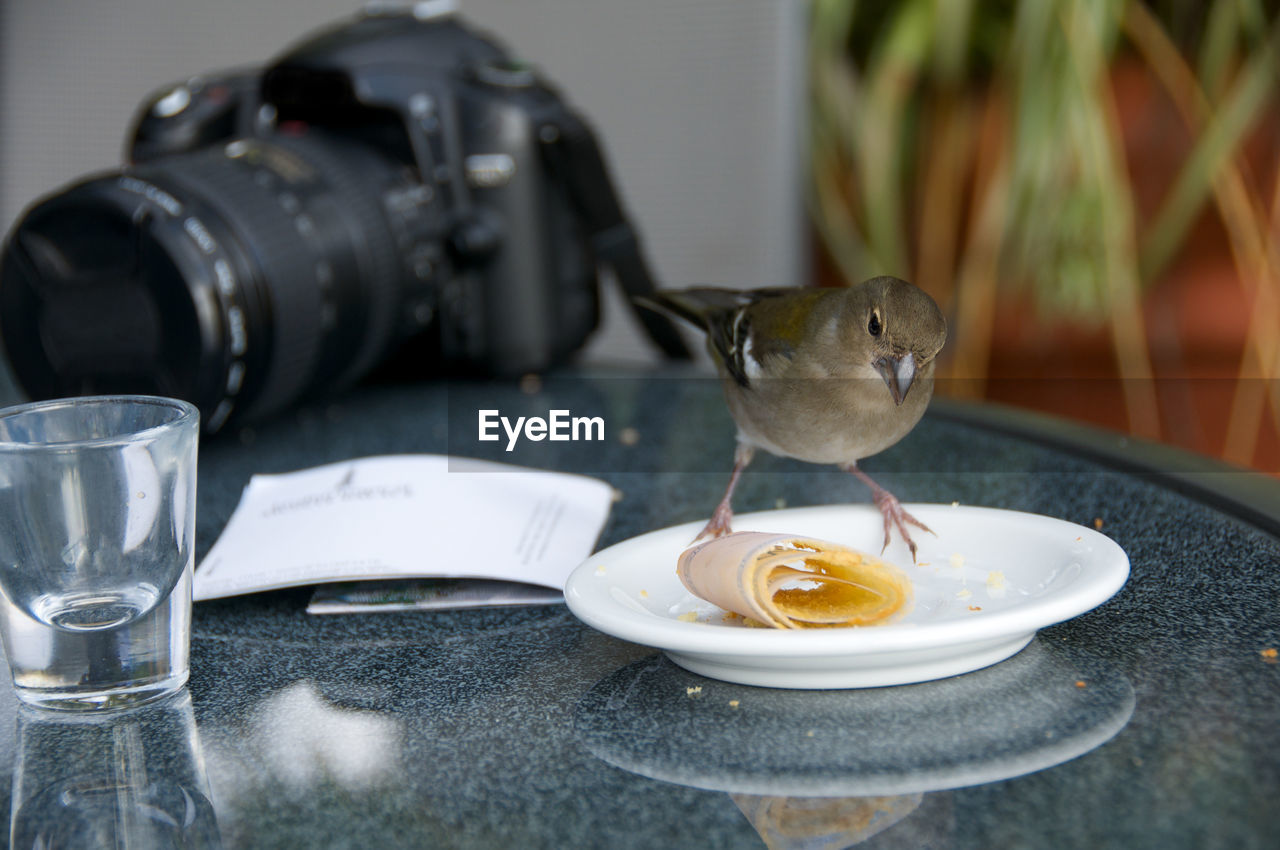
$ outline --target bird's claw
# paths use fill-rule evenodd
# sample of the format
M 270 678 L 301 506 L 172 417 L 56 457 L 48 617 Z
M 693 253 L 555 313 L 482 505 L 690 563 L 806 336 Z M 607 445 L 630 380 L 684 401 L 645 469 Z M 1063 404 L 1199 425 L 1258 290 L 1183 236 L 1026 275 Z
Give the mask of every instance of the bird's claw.
M 732 510 L 728 505 L 722 502 L 716 509 L 707 524 L 692 542 L 696 543 L 706 538 L 712 539 L 732 534 Z
M 884 537 L 881 554 L 886 550 L 890 542 L 892 529 L 896 527 L 902 538 L 909 548 L 913 564 L 917 562 L 917 545 L 907 529 L 907 525 L 912 525 L 936 537 L 936 533 L 926 525 L 904 509 L 898 499 L 890 493 L 879 488 L 874 494 L 874 500 L 883 517 Z

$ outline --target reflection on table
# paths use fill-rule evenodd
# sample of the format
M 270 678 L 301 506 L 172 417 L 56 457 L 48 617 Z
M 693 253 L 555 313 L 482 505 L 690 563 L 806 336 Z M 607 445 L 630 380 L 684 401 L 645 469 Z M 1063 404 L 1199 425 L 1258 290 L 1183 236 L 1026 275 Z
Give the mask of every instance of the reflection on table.
M 1111 665 L 1080 651 L 1053 647 L 1038 639 L 1008 661 L 958 677 L 914 685 L 850 691 L 796 691 L 756 688 L 709 680 L 683 670 L 659 655 L 631 664 L 598 682 L 581 700 L 575 714 L 576 735 L 598 758 L 632 773 L 692 787 L 728 792 L 770 847 L 850 847 L 913 814 L 927 792 L 978 785 L 1024 775 L 1076 758 L 1106 743 L 1126 725 L 1135 707 L 1134 691 L 1127 678 Z
M 159 701 L 132 709 L 102 713 L 69 713 L 21 707 L 18 714 L 10 835 L 12 847 L 33 848 L 218 848 L 222 846 L 213 807 L 190 696 L 185 689 Z

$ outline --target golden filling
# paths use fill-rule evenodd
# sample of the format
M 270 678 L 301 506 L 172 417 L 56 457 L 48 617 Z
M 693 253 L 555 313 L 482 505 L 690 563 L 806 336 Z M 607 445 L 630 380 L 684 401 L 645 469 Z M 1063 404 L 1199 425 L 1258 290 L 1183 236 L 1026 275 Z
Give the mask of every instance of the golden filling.
M 779 616 L 791 620 L 796 627 L 823 627 L 873 624 L 888 619 L 901 610 L 910 597 L 908 580 L 898 571 L 879 561 L 849 550 L 823 549 L 808 554 L 797 562 L 775 566 L 768 574 L 767 585 L 771 606 Z M 777 552 L 782 556 L 795 553 Z

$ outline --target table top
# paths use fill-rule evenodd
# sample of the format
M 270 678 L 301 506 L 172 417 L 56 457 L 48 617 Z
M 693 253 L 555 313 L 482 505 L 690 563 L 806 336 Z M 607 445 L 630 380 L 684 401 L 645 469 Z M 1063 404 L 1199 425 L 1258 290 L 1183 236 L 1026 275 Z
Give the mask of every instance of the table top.
M 1116 847 L 1265 847 L 1280 833 L 1280 666 L 1268 648 L 1280 647 L 1280 482 L 1157 447 L 1007 410 L 938 401 L 905 440 L 862 466 L 905 502 L 941 502 L 1019 509 L 1102 527 L 1131 557 L 1131 578 L 1113 599 L 1082 616 L 1041 630 L 1025 651 L 987 669 L 936 682 L 862 690 L 796 691 L 733 685 L 686 672 L 652 649 L 614 639 L 583 625 L 564 606 L 326 616 L 306 614 L 307 589 L 198 603 L 195 610 L 189 686 L 173 700 L 89 723 L 18 709 L 10 689 L 0 690 L 0 790 L 41 788 L 50 764 L 109 765 L 123 752 L 144 769 L 149 794 L 177 801 L 191 846 L 256 847 Z M 686 372 L 575 374 L 524 382 L 376 384 L 207 441 L 201 445 L 197 545 L 203 555 L 226 523 L 249 476 L 381 453 L 447 452 L 598 476 L 620 491 L 599 546 L 708 515 L 723 489 L 733 453 L 733 429 L 715 382 Z M 739 511 L 870 500 L 863 484 L 835 470 L 764 456 L 745 474 L 734 502 Z M 480 408 L 515 416 L 564 409 L 606 420 L 602 443 L 524 442 L 515 449 L 475 439 Z M 15 845 L 31 835 L 26 811 L 15 813 Z

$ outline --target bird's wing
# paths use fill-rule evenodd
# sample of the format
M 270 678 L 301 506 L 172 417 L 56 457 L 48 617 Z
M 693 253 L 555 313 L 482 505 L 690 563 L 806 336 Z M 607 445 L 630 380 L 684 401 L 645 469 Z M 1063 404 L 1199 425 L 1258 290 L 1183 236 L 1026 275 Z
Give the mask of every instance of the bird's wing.
M 801 347 L 811 336 L 815 319 L 824 319 L 831 309 L 818 304 L 843 290 L 814 288 L 785 289 L 765 290 L 762 297 L 755 299 L 746 308 L 746 320 L 751 326 L 750 344 L 751 353 L 762 366 L 771 357 L 791 358 L 797 348 Z
M 747 315 L 747 305 L 743 304 L 732 309 L 716 311 L 706 317 L 707 324 L 706 330 L 709 343 L 715 355 L 735 382 L 744 388 L 749 386 L 750 382 L 747 358 L 751 327 Z

